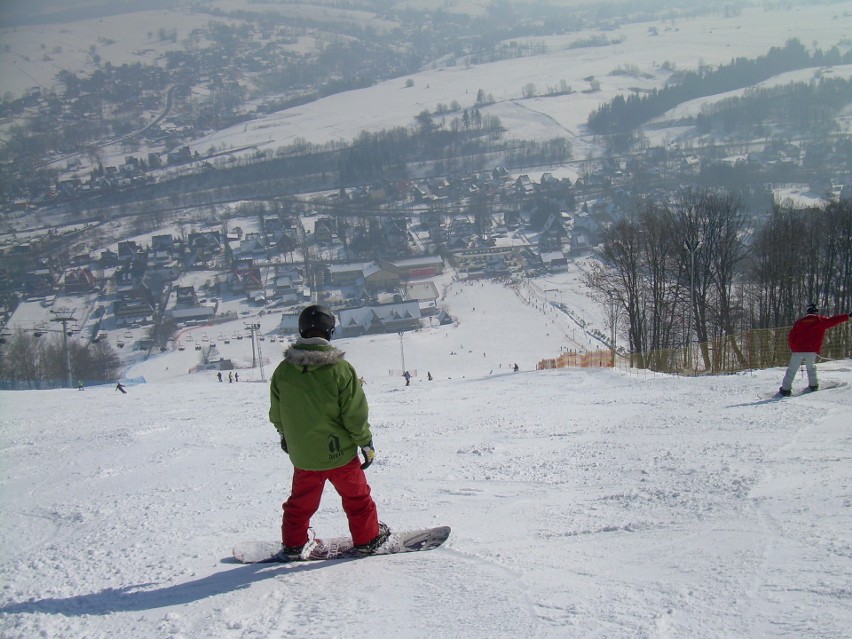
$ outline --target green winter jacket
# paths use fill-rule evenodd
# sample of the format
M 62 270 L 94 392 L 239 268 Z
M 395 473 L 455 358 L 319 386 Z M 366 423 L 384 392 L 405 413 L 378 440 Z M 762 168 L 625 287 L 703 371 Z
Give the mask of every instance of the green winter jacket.
M 344 358 L 344 353 L 322 338 L 308 338 L 299 340 L 285 352 L 284 359 L 275 370 L 271 382 L 269 419 L 285 439 L 290 459 L 295 467 L 306 470 L 328 470 L 345 465 L 357 456 L 358 448 L 370 442 L 372 437 L 368 420 L 368 404 L 360 382 L 353 367 Z

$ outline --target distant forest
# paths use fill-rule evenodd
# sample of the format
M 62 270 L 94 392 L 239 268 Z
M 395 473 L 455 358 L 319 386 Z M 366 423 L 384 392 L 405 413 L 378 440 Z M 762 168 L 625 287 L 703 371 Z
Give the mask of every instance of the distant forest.
M 740 127 L 762 126 L 770 122 L 789 128 L 794 128 L 801 133 L 822 134 L 837 128 L 836 116 L 839 111 L 852 102 L 852 81 L 841 78 L 822 78 L 818 81 L 796 83 L 770 88 L 750 90 L 743 96 L 728 98 L 704 107 L 694 121 L 700 133 L 719 131 L 731 132 Z
M 753 60 L 738 58 L 716 69 L 704 68 L 674 76 L 666 87 L 652 90 L 644 95 L 617 96 L 608 103 L 601 106 L 588 117 L 589 129 L 598 134 L 621 134 L 628 133 L 650 120 L 687 101 L 751 86 L 781 73 L 817 66 L 831 66 L 852 63 L 852 52 L 841 54 L 835 46 L 826 53 L 817 48 L 811 55 L 798 40 L 792 39 L 782 48 L 772 47 L 767 55 Z

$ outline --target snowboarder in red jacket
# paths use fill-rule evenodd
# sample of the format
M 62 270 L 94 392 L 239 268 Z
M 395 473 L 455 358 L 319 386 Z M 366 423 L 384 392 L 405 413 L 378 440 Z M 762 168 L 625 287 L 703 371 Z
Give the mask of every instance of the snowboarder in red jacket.
M 849 320 L 849 313 L 828 317 L 820 315 L 817 306 L 812 304 L 807 308 L 806 315 L 795 322 L 788 335 L 788 344 L 792 352 L 788 367 L 779 391 L 782 396 L 789 396 L 795 375 L 802 362 L 806 365 L 809 387 L 812 392 L 818 390 L 818 381 L 815 363 L 817 356 L 820 352 L 826 330 Z

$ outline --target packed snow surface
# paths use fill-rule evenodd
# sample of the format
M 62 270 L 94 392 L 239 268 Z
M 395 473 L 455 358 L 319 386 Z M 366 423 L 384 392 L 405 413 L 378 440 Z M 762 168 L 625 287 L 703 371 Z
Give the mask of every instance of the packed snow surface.
M 337 341 L 365 380 L 378 459 L 367 472 L 383 521 L 398 530 L 445 524 L 454 529 L 446 545 L 432 552 L 326 563 L 239 565 L 230 559 L 232 545 L 244 539 L 276 539 L 292 470 L 267 419 L 267 388 L 258 369 L 241 369 L 240 383 L 219 383 L 212 372 L 173 374 L 177 350 L 146 362 L 148 381 L 120 394 L 110 385 L 83 390 L 0 392 L 0 544 L 0 637 L 84 638 L 393 637 L 397 638 L 710 637 L 848 637 L 852 622 L 852 518 L 850 482 L 852 361 L 822 362 L 820 392 L 782 400 L 768 398 L 781 382 L 781 368 L 719 377 L 674 377 L 633 370 L 533 370 L 536 358 L 553 357 L 554 318 L 497 283 L 451 288 L 446 302 L 460 323 L 406 334 Z M 345 517 L 331 488 L 312 524 L 319 536 L 345 533 Z M 406 367 L 418 371 L 409 387 L 397 373 L 404 352 Z

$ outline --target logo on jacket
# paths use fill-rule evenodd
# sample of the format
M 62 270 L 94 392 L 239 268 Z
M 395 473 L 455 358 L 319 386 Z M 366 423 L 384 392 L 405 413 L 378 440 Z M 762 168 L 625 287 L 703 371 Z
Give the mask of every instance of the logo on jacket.
M 329 459 L 335 459 L 341 456 L 341 447 L 340 438 L 334 435 L 328 435 L 328 441 Z

